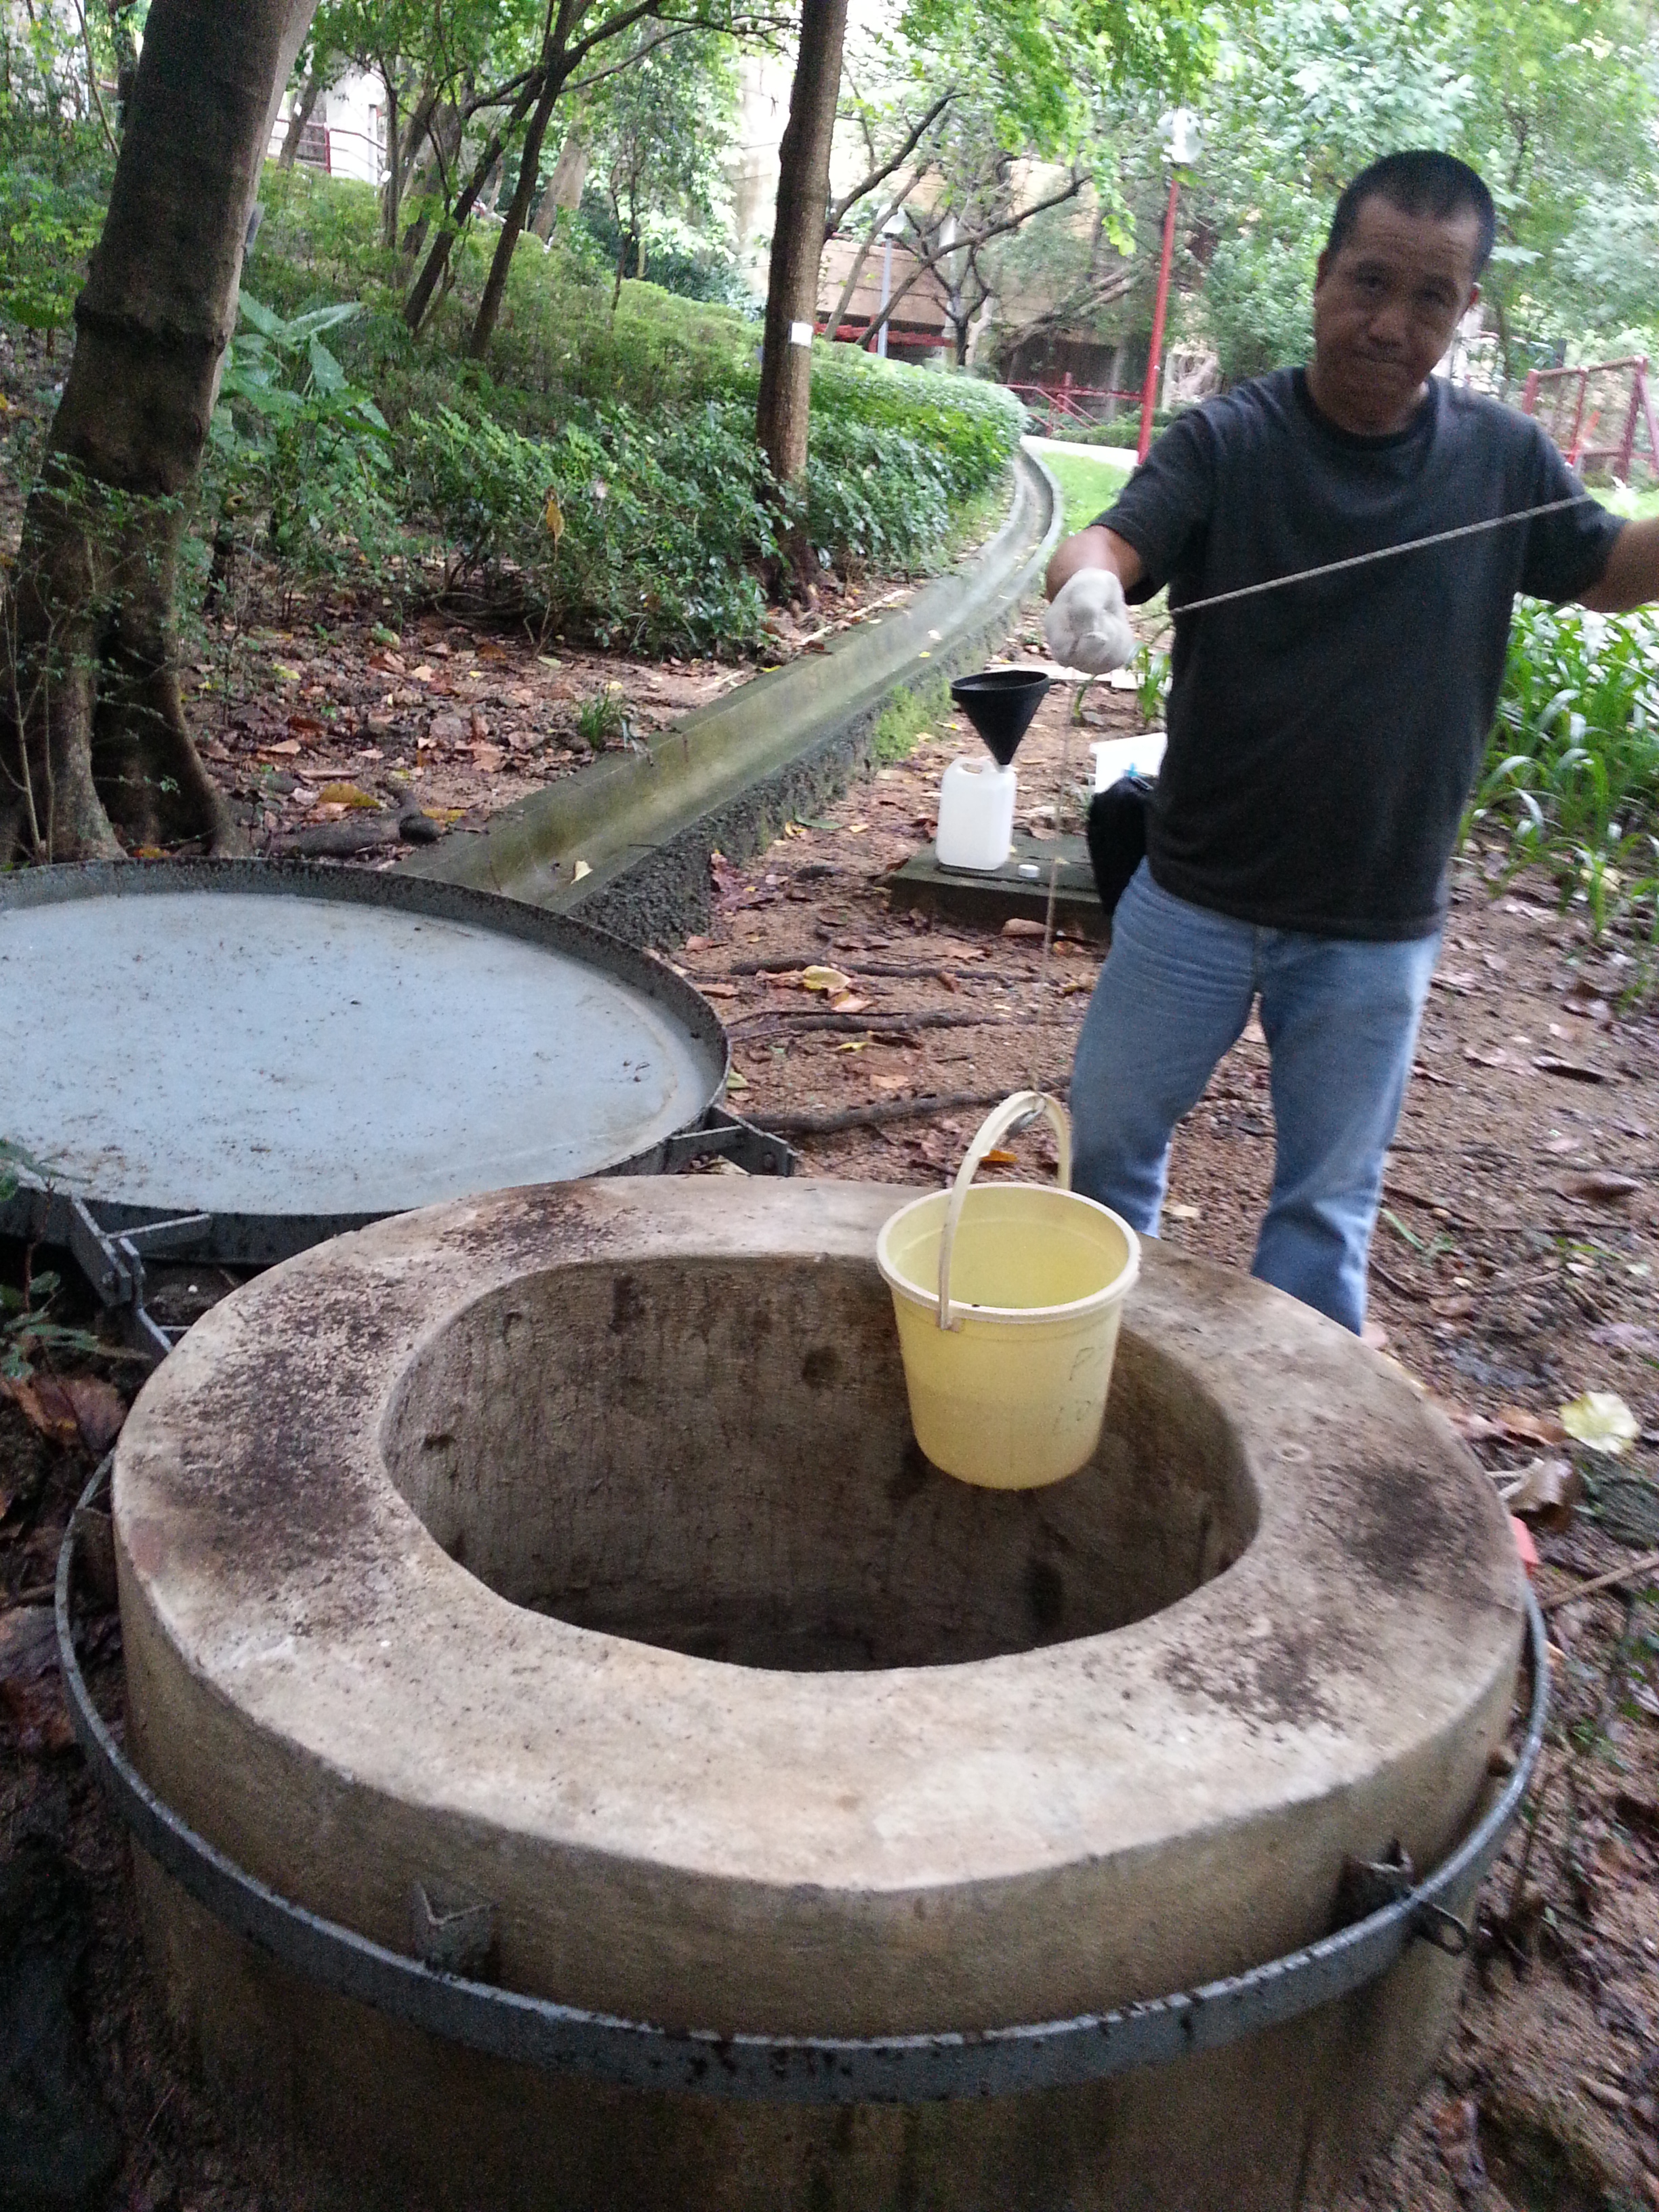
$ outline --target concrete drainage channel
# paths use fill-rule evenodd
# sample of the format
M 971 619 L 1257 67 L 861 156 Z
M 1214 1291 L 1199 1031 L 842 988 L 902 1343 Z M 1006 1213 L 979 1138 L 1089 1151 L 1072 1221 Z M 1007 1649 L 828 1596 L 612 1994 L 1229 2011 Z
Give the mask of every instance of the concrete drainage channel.
M 371 2202 L 532 2212 L 1283 2212 L 1326 2203 L 1410 2101 L 1451 2023 L 1474 1888 L 1515 1815 L 1540 1746 L 1546 1689 L 1541 1630 L 1492 1488 L 1439 1418 L 1342 1331 L 1249 1280 L 1148 1247 L 1097 1459 L 1051 1492 L 994 1494 L 950 1483 L 916 1455 L 874 1237 L 903 1192 L 876 1186 L 618 1179 L 518 1190 L 402 1216 L 301 1255 L 213 1310 L 157 1372 L 116 1450 L 112 1503 L 129 1688 L 125 1752 L 95 1714 L 73 1665 L 74 1527 L 59 1565 L 59 1633 L 82 1740 L 138 1839 L 140 1903 L 172 2008 L 226 2094 L 264 2100 Z M 1507 1784 L 1490 1783 L 1530 1623 L 1531 1709 Z
M 405 862 L 403 872 L 509 896 L 592 922 L 635 943 L 669 941 L 707 917 L 710 850 L 742 856 L 762 848 L 795 810 L 812 806 L 845 782 L 896 687 L 925 685 L 974 666 L 1004 636 L 1010 617 L 1038 580 L 1061 527 L 1059 488 L 1042 464 L 1022 451 L 1015 459 L 1013 501 L 1004 526 L 973 561 L 924 587 L 908 606 L 868 618 L 816 652 L 749 682 L 655 738 L 647 754 L 621 753 L 503 811 L 477 836 L 457 836 Z

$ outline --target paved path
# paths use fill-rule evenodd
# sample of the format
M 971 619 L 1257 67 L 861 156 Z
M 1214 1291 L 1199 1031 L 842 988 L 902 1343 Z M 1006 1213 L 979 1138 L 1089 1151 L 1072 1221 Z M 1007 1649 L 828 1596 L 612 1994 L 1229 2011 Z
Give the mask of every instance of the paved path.
M 1135 466 L 1134 448 L 1090 445 L 1074 441 L 1057 441 L 1027 435 L 1021 441 L 1025 448 L 1039 457 L 1049 453 L 1075 456 L 1098 461 L 1128 471 Z

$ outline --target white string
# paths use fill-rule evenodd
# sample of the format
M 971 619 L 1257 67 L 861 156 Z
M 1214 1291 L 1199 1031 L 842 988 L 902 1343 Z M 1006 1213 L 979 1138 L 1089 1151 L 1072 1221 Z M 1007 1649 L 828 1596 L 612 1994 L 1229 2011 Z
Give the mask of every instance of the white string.
M 1191 614 L 1304 581 L 1359 567 L 1431 546 L 1489 532 L 1585 503 L 1594 503 L 1594 494 L 1583 493 L 1549 503 L 1447 530 L 1395 545 L 1378 549 L 1303 571 L 1237 588 L 1168 610 L 1171 619 L 1179 619 Z

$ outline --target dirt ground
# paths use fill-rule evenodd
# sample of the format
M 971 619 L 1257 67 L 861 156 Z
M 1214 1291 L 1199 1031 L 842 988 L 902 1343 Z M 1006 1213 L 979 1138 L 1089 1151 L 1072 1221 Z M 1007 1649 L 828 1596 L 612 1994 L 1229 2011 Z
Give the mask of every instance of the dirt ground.
M 1373 1316 L 1390 1353 L 1449 1409 L 1495 1477 L 1568 1461 L 1583 1495 L 1534 1527 L 1555 1652 L 1553 1719 L 1529 1858 L 1516 1837 L 1487 1887 L 1461 2027 L 1414 2114 L 1341 2212 L 1658 2207 L 1659 1630 L 1651 1552 L 1659 1542 L 1659 1022 L 1626 1000 L 1638 969 L 1630 947 L 1596 946 L 1539 878 L 1498 885 L 1494 856 L 1459 863 L 1451 922 L 1389 1179 L 1373 1271 Z M 984 1106 L 1030 1080 L 1063 1093 L 1099 947 L 964 928 L 890 911 L 884 874 L 928 836 L 943 764 L 972 737 L 948 723 L 750 860 L 715 863 L 712 922 L 672 956 L 713 1000 L 734 1038 L 734 1105 L 792 1136 L 806 1173 L 933 1184 L 952 1170 Z M 94 1427 L 107 1405 L 0 1401 L 0 1837 L 51 1906 L 29 1924 L 0 1875 L 0 1989 L 9 1943 L 51 1960 L 86 2059 L 64 2092 L 98 2184 L 83 2201 L 131 2212 L 280 2212 L 312 2200 L 290 2158 L 203 2094 L 161 2018 L 138 1943 L 124 1844 L 87 1779 L 38 1631 L 67 1513 L 94 1459 L 74 1419 Z M 351 646 L 295 632 L 255 642 L 270 667 L 222 726 L 221 771 L 273 842 L 367 811 L 322 796 L 324 771 L 381 789 L 395 770 L 417 775 L 422 806 L 489 811 L 546 774 L 575 772 L 554 685 L 625 682 L 639 714 L 672 714 L 732 678 L 713 665 L 635 672 L 483 635 L 448 620 L 406 627 L 396 648 L 365 644 L 359 609 Z M 1223 1264 L 1247 1266 L 1273 1158 L 1265 1048 L 1253 1024 L 1177 1136 L 1166 1235 Z M 1019 757 L 1023 815 L 1037 835 L 1074 824 L 1088 738 L 1133 727 L 1133 696 L 1096 686 L 1074 730 L 1066 692 L 1052 694 Z M 1588 1389 L 1618 1394 L 1639 1433 L 1618 1459 L 1569 1446 L 1557 1410 Z M 88 1618 L 86 1661 L 106 1692 L 118 1690 L 119 1621 L 109 1611 Z M 1563 1605 L 1582 1581 L 1624 1567 L 1631 1581 Z M 464 733 L 434 740 L 432 722 L 465 716 Z M 21 1255 L 0 1253 L 0 1279 L 15 1281 Z M 84 1363 L 131 1389 L 131 1370 Z

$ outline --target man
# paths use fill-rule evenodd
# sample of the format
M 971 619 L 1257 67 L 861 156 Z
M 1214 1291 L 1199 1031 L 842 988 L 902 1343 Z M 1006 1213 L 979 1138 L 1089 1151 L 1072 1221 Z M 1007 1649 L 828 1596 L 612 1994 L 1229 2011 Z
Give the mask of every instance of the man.
M 1072 1088 L 1075 1186 L 1156 1235 L 1172 1133 L 1261 1000 L 1277 1129 L 1276 1176 L 1252 1271 L 1358 1333 L 1363 1326 L 1370 1237 L 1445 915 L 1449 861 L 1494 715 L 1516 592 L 1616 611 L 1659 596 L 1659 521 L 1624 524 L 1591 501 L 1182 617 L 1182 605 L 1463 526 L 1572 501 L 1583 489 L 1530 418 L 1431 375 L 1477 290 L 1495 232 L 1492 199 L 1474 171 L 1439 152 L 1401 152 L 1373 164 L 1341 196 L 1317 270 L 1312 362 L 1249 381 L 1179 417 L 1102 520 L 1060 544 L 1047 573 L 1054 657 L 1098 672 L 1129 657 L 1125 606 L 1167 586 L 1175 628 L 1166 757 L 1147 817 L 1147 856 L 1115 909 L 1111 947 L 1079 1040 Z

